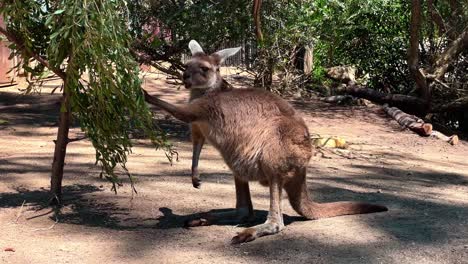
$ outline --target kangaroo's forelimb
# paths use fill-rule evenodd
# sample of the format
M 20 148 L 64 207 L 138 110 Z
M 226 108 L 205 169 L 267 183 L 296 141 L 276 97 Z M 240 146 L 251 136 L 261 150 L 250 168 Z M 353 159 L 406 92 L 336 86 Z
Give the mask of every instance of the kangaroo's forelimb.
M 189 123 L 197 120 L 199 116 L 197 113 L 197 107 L 189 104 L 187 105 L 175 105 L 167 102 L 149 94 L 148 94 L 146 90 L 142 89 L 144 93 L 145 97 L 145 101 L 166 111 L 177 119 L 178 119 L 184 122 Z
M 184 64 L 185 68 L 182 78 L 185 88 L 190 90 L 190 94 L 189 103 L 196 99 L 207 96 L 212 93 L 222 91 L 230 91 L 233 87 L 221 77 L 220 70 L 223 61 L 237 53 L 240 49 L 240 47 L 221 50 L 212 54 L 206 54 L 198 42 L 192 40 L 189 44 L 189 48 L 193 56 Z M 201 182 L 198 170 L 198 164 L 201 151 L 206 138 L 202 133 L 199 127 L 195 124 L 191 124 L 192 140 L 193 145 L 192 168 L 191 170 L 192 184 L 195 188 L 200 188 Z
M 192 183 L 193 187 L 198 188 L 200 188 L 201 182 L 201 181 L 198 169 L 198 164 L 202 148 L 204 144 L 205 140 L 205 138 L 200 130 L 196 125 L 192 124 L 191 127 L 191 135 L 193 147 L 192 163 L 191 172 Z

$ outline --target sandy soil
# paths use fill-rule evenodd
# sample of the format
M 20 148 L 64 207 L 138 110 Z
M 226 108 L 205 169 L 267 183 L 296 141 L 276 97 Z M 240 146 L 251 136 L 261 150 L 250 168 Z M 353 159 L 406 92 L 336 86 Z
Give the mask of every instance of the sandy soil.
M 199 212 L 233 207 L 235 203 L 233 180 L 231 174 L 217 152 L 210 145 L 204 148 L 200 165 L 203 182 L 202 189 L 193 189 L 189 175 L 191 148 L 186 125 L 172 119 L 165 120 L 163 113 L 157 115 L 162 126 L 171 131 L 172 139 L 179 154 L 179 161 L 171 166 L 161 151 L 156 151 L 144 140 L 138 140 L 127 167 L 138 178 L 137 193 L 133 198 L 127 179 L 116 195 L 110 190 L 110 184 L 98 177 L 100 169 L 94 165 L 94 150 L 86 139 L 69 144 L 65 170 L 64 189 L 65 206 L 56 214 L 47 205 L 49 178 L 56 128 L 58 95 L 48 94 L 54 83 L 45 83 L 42 95 L 20 96 L 16 89 L 0 87 L 0 118 L 9 122 L 0 126 L 0 262 L 9 263 L 468 263 L 468 144 L 463 141 L 456 147 L 432 138 L 423 138 L 402 129 L 393 121 L 383 115 L 377 107 L 346 107 L 332 106 L 314 101 L 291 101 L 303 114 L 312 133 L 339 136 L 351 143 L 349 151 L 341 153 L 326 152 L 311 159 L 307 179 L 310 192 L 316 201 L 358 200 L 384 204 L 390 209 L 384 213 L 339 217 L 314 221 L 302 221 L 284 199 L 285 217 L 288 224 L 283 232 L 238 246 L 230 246 L 229 241 L 242 227 L 220 225 L 188 229 L 183 228 L 183 222 Z M 168 85 L 154 73 L 146 76 L 146 88 L 173 102 L 186 101 L 187 91 Z M 257 183 L 251 183 L 251 190 L 258 223 L 264 220 L 268 206 L 268 190 Z M 80 128 L 74 127 L 71 131 L 72 137 L 81 136 Z M 15 252 L 4 250 L 12 247 Z

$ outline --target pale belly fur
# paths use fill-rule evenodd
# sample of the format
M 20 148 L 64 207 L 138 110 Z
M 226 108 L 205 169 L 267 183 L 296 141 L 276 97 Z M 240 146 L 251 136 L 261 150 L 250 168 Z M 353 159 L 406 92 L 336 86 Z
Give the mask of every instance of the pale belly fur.
M 278 139 L 273 138 L 275 133 L 272 133 L 274 127 L 264 127 L 256 129 L 242 129 L 240 128 L 231 130 L 215 129 L 211 129 L 206 122 L 196 122 L 208 142 L 214 146 L 221 154 L 226 163 L 233 172 L 235 177 L 247 181 L 262 181 L 265 177 L 260 167 L 264 159 L 264 152 L 271 151 L 270 145 L 272 141 L 277 141 Z M 270 140 L 265 140 L 266 137 Z

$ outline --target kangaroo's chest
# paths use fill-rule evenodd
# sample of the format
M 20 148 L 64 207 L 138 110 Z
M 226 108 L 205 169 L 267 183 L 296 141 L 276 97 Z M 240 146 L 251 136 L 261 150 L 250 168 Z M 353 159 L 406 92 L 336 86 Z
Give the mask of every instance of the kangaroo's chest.
M 206 140 L 215 147 L 219 149 L 223 144 L 224 140 L 225 141 L 223 136 L 222 138 L 222 133 L 217 132 L 215 129 L 212 129 L 208 122 L 202 121 L 192 122 L 192 126 L 197 128 L 201 133 Z
M 191 125 L 195 124 L 207 141 L 219 151 L 226 163 L 236 174 L 241 176 L 245 181 L 258 180 L 259 174 L 258 160 L 261 156 L 262 146 L 257 144 L 262 142 L 254 142 L 238 131 L 239 129 L 220 126 L 211 126 L 206 122 L 195 122 Z

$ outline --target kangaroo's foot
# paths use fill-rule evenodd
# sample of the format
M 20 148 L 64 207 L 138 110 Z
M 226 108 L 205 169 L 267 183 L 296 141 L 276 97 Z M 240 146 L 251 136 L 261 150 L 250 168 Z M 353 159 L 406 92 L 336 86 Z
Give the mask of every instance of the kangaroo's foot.
M 281 214 L 282 208 L 281 203 L 282 187 L 277 177 L 271 177 L 269 181 L 270 193 L 270 208 L 267 219 L 265 223 L 248 228 L 245 229 L 232 238 L 231 243 L 236 244 L 252 241 L 259 237 L 269 235 L 275 234 L 279 232 L 284 229 L 284 222 L 282 212 Z
M 252 221 L 254 217 L 253 211 L 248 208 L 237 208 L 239 209 L 232 210 L 225 212 L 221 212 L 207 213 L 203 214 L 200 218 L 190 220 L 185 223 L 186 227 L 206 226 L 215 224 L 224 225 L 232 225 L 244 223 Z
M 237 244 L 249 242 L 254 240 L 259 237 L 278 233 L 282 230 L 284 229 L 284 224 L 271 221 L 267 220 L 264 224 L 261 224 L 253 227 L 247 228 L 240 232 L 235 236 L 232 238 L 231 243 L 233 244 Z

